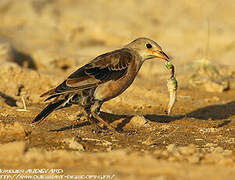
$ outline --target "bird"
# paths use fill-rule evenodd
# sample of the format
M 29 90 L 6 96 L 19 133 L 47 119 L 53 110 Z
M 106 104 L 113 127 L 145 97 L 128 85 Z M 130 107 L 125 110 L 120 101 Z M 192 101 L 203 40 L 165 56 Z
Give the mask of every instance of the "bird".
M 58 86 L 42 94 L 41 97 L 47 97 L 44 101 L 51 101 L 34 119 L 32 123 L 43 121 L 49 114 L 56 110 L 70 106 L 74 104 L 81 106 L 85 111 L 89 121 L 94 125 L 97 121 L 110 130 L 116 130 L 113 126 L 102 118 L 100 116 L 100 109 L 103 103 L 122 94 L 133 82 L 144 61 L 155 58 L 162 59 L 169 62 L 169 57 L 163 51 L 161 47 L 154 41 L 148 38 L 140 37 L 119 49 L 108 52 L 98 56 L 74 72 Z

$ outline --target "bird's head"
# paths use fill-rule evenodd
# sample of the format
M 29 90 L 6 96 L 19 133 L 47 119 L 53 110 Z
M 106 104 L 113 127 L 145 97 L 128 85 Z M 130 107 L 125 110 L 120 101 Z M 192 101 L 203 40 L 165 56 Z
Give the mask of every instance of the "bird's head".
M 163 59 L 167 61 L 169 60 L 169 57 L 163 52 L 161 47 L 154 41 L 150 39 L 146 38 L 138 38 L 125 46 L 125 48 L 129 48 L 135 51 L 142 57 L 142 61 L 144 61 L 148 59 L 157 58 Z

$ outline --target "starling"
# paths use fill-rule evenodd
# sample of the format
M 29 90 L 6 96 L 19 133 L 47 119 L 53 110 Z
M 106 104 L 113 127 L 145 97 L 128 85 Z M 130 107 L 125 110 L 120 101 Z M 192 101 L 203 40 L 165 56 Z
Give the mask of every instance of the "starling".
M 83 107 L 88 117 L 89 121 L 93 123 L 97 120 L 108 128 L 114 130 L 114 128 L 106 121 L 99 116 L 101 106 L 104 102 L 116 97 L 121 94 L 131 85 L 134 80 L 144 61 L 149 59 L 158 58 L 168 61 L 169 59 L 167 55 L 163 52 L 161 47 L 154 41 L 147 38 L 138 38 L 120 49 L 109 52 L 98 56 L 85 65 L 80 68 L 73 73 L 59 85 L 56 88 L 52 89 L 41 95 L 41 97 L 48 96 L 45 101 L 52 100 L 35 118 L 32 123 L 40 122 L 55 110 L 70 106 L 76 104 Z

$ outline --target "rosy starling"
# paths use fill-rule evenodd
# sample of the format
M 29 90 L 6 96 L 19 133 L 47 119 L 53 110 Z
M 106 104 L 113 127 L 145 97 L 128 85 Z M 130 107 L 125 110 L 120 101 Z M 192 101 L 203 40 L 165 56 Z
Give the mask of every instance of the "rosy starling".
M 161 47 L 153 40 L 146 38 L 138 38 L 120 49 L 109 52 L 96 57 L 87 64 L 83 66 L 70 75 L 67 79 L 55 88 L 41 95 L 42 96 L 49 96 L 45 101 L 54 99 L 48 104 L 35 118 L 32 122 L 40 122 L 55 110 L 70 106 L 76 104 L 83 107 L 87 114 L 89 121 L 93 123 L 97 120 L 108 128 L 110 129 L 114 129 L 111 125 L 99 116 L 101 106 L 104 102 L 116 97 L 121 94 L 131 85 L 134 80 L 144 61 L 149 59 L 158 58 L 168 61 L 168 56 L 163 52 Z

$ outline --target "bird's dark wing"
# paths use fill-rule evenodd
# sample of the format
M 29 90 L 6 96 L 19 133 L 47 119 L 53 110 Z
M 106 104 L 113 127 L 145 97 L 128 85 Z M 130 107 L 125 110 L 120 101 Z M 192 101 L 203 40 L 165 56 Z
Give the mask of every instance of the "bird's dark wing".
M 42 96 L 51 95 L 57 95 L 72 91 L 77 90 L 87 89 L 95 87 L 101 84 L 111 80 L 116 80 L 122 77 L 126 74 L 129 63 L 134 60 L 134 56 L 130 51 L 129 49 L 124 48 L 119 50 L 114 51 L 104 54 L 101 55 L 92 60 L 91 62 L 80 68 L 69 76 L 64 82 L 54 89 L 51 90 L 43 94 Z

